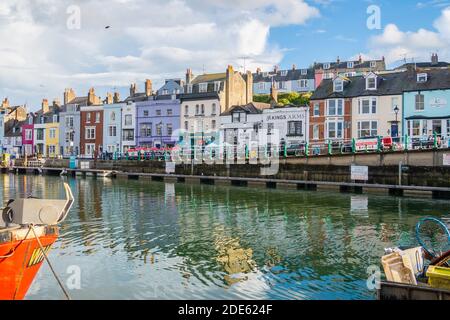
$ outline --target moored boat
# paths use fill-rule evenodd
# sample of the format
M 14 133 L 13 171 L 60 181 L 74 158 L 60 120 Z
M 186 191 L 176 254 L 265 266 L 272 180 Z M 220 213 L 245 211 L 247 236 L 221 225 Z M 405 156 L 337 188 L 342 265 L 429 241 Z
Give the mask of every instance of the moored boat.
M 58 224 L 64 221 L 73 203 L 73 196 L 69 186 L 65 183 L 66 200 L 35 199 L 31 198 L 10 200 L 2 212 L 0 220 L 0 300 L 20 300 L 24 298 L 35 277 L 52 246 L 58 238 L 59 232 Z

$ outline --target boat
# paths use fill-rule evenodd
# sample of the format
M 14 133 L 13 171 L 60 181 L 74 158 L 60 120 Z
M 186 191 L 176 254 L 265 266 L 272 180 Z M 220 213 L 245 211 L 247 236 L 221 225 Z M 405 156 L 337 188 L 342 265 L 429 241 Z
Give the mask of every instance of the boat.
M 381 263 L 383 267 L 387 281 L 381 281 L 377 295 L 379 300 L 450 300 L 450 232 L 447 225 L 442 221 L 434 217 L 427 217 L 420 220 L 416 226 L 416 237 L 420 246 L 412 248 L 406 248 L 398 247 L 385 249 L 386 254 L 381 259 Z M 424 229 L 431 236 L 428 240 L 425 234 Z
M 70 187 L 66 183 L 64 184 L 66 200 L 40 199 L 31 198 L 10 200 L 2 211 L 0 219 L 0 300 L 23 300 L 26 294 L 44 261 L 48 259 L 47 255 L 51 248 L 58 238 L 59 234 L 59 224 L 65 220 L 73 204 L 74 200 Z

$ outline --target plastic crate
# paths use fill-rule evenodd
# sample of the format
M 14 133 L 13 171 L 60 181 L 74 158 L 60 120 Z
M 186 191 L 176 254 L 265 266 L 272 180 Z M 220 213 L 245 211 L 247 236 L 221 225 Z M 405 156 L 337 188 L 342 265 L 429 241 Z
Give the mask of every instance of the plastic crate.
M 434 266 L 430 266 L 427 271 L 427 275 L 429 279 L 429 285 L 434 288 L 444 289 L 446 290 L 450 290 L 450 268 L 440 267 Z

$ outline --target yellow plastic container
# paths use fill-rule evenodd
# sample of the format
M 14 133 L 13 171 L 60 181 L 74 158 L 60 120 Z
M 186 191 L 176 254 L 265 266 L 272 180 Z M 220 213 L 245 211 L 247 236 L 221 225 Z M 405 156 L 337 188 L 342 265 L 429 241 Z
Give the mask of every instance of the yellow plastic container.
M 450 268 L 440 267 L 434 266 L 430 266 L 427 271 L 427 276 L 429 279 L 429 285 L 434 288 L 444 289 L 446 290 L 450 290 Z

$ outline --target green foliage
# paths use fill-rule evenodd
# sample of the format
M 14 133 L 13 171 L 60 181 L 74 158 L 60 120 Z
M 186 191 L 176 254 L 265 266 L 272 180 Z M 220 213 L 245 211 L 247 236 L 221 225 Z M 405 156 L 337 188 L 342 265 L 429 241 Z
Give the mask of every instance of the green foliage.
M 309 105 L 309 102 L 312 95 L 312 93 L 305 93 L 303 94 L 295 92 L 291 92 L 293 93 L 282 93 L 278 95 L 278 100 L 280 105 L 284 105 L 291 104 L 299 106 L 305 105 Z M 266 103 L 270 103 L 270 95 L 255 95 L 253 100 L 256 102 Z

